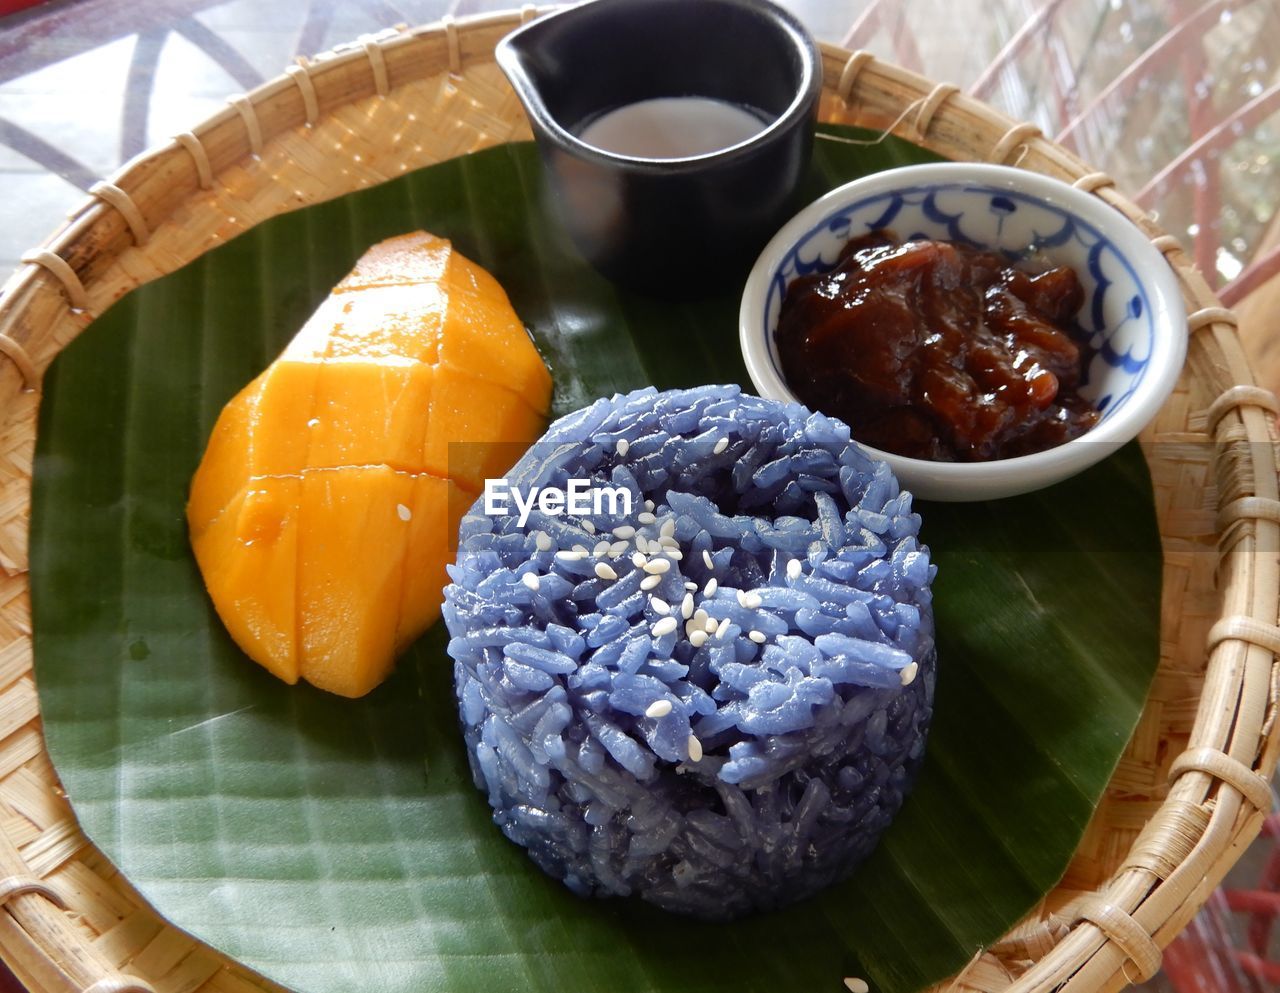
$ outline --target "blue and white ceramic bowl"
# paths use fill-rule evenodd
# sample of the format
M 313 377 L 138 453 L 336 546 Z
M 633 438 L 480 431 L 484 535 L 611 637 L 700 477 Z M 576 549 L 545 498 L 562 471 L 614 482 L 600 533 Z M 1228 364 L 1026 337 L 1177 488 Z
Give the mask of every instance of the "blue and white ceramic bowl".
M 914 459 L 868 449 L 890 463 L 902 483 L 922 498 L 955 501 L 988 499 L 1028 492 L 1057 482 L 1090 466 L 1139 434 L 1170 393 L 1186 356 L 1187 318 L 1173 270 L 1137 227 L 1101 199 L 1045 176 L 1009 167 L 967 163 L 940 163 L 887 170 L 837 188 L 801 211 L 780 230 L 762 252 L 747 281 L 740 312 L 740 339 L 748 371 L 760 395 L 783 400 L 796 400 L 783 377 L 774 336 L 785 288 L 797 276 L 833 268 L 840 250 L 851 239 L 882 227 L 905 239 L 924 238 L 962 242 L 1017 258 L 1031 255 L 1075 269 L 1086 293 L 1078 319 L 1097 351 L 1080 390 L 1102 413 L 1099 423 L 1084 436 L 1045 452 L 984 463 L 946 463 Z

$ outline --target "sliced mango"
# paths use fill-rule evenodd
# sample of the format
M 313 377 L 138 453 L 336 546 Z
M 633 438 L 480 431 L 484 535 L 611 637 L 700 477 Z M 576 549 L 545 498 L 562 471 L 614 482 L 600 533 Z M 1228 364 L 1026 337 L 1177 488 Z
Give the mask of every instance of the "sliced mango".
M 329 468 L 349 465 L 382 464 L 410 473 L 425 471 L 422 433 L 432 405 L 436 368 L 423 363 L 400 360 L 371 361 L 356 359 L 326 360 L 320 368 L 309 430 L 308 468 Z
M 219 417 L 193 483 L 186 513 L 196 557 L 220 617 L 244 652 L 289 684 L 301 679 L 344 696 L 361 696 L 385 678 L 399 653 L 437 618 L 459 520 L 488 477 L 503 474 L 545 425 L 551 378 L 496 279 L 457 253 L 447 240 L 418 231 L 373 246 L 316 311 L 276 361 L 230 402 Z
M 423 459 L 425 470 L 439 476 L 447 476 L 474 492 L 483 491 L 485 479 L 502 477 L 526 450 L 530 439 L 539 437 L 546 418 L 509 389 L 442 364 L 437 368 L 431 417 L 428 421 Z
M 447 582 L 446 565 L 455 559 L 459 521 L 465 512 L 475 501 L 477 494 L 461 487 L 453 480 L 425 474 L 414 477 L 411 494 L 409 529 L 409 551 L 406 555 L 396 635 L 397 652 L 402 651 L 439 617 L 441 605 L 441 591 Z
M 528 399 L 530 406 L 538 406 L 534 399 L 550 392 L 550 374 L 541 359 L 529 344 L 527 336 L 505 297 L 482 296 L 464 290 L 449 292 L 441 336 L 439 354 L 439 364 L 486 379 Z
M 482 298 L 506 299 L 504 290 L 494 277 L 485 270 L 458 253 L 450 253 L 446 260 L 446 267 L 440 282 L 450 294 L 459 290 L 466 290 Z
M 239 647 L 280 679 L 293 685 L 300 675 L 295 630 L 297 612 L 295 595 L 302 477 L 267 477 L 251 480 L 201 533 L 193 538 L 193 548 L 205 582 L 221 620 Z
M 298 546 L 297 576 L 299 657 L 304 661 L 304 677 L 315 686 L 348 697 L 361 696 L 383 680 L 393 665 L 400 610 L 401 589 L 411 524 L 412 477 L 383 465 L 309 471 L 304 474 L 301 494 L 300 533 L 305 536 Z
M 440 288 L 433 284 L 377 286 L 332 297 L 334 320 L 327 344 L 326 357 L 331 358 L 402 359 L 434 364 L 437 360 L 447 302 Z
M 376 286 L 415 284 L 434 284 L 442 282 L 451 259 L 462 257 L 454 252 L 451 241 L 426 232 L 419 231 L 388 239 L 369 248 L 359 259 L 351 272 L 335 287 L 334 294 L 340 295 L 346 292 Z
M 311 422 L 314 416 L 316 388 L 322 364 L 315 359 L 277 361 L 261 374 L 252 423 L 246 469 L 250 476 L 297 474 L 306 466 Z

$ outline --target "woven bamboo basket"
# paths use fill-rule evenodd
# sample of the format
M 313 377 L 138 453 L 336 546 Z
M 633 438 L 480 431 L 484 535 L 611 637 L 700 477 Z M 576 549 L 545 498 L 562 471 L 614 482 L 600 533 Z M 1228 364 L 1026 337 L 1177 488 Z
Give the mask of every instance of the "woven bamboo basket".
M 497 39 L 539 11 L 527 6 L 519 12 L 390 31 L 294 66 L 172 142 L 129 163 L 93 194 L 5 285 L 0 308 L 0 821 L 0 952 L 31 990 L 151 993 L 274 989 L 272 984 L 173 928 L 157 915 L 81 832 L 44 749 L 35 689 L 26 566 L 30 484 L 41 374 L 64 346 L 101 312 L 133 287 L 168 273 L 265 218 L 493 144 L 530 137 L 522 109 L 492 59 Z M 1137 223 L 1175 268 L 1188 308 L 1192 335 L 1188 361 L 1178 387 L 1145 436 L 1165 554 L 1160 666 L 1138 728 L 1061 884 L 1007 936 L 981 952 L 940 991 L 1112 991 L 1155 973 L 1164 947 L 1185 925 L 1257 832 L 1267 809 L 1280 736 L 1276 732 L 1280 520 L 1273 396 L 1254 385 L 1231 312 L 1222 308 L 1179 245 L 1114 188 L 1112 181 L 1044 138 L 1034 125 L 1009 120 L 946 84 L 936 84 L 860 52 L 825 47 L 822 119 L 891 131 L 950 158 L 1009 163 L 1057 177 L 1097 195 Z

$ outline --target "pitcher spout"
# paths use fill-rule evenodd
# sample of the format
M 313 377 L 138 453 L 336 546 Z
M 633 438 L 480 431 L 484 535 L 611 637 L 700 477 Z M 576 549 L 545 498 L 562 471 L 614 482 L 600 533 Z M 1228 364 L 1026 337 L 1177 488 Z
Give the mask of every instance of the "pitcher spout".
M 533 22 L 504 37 L 495 47 L 495 60 L 506 76 L 531 121 L 536 121 L 545 116 L 545 110 L 541 97 L 542 84 L 547 74 L 544 59 L 539 57 L 542 51 L 537 40 L 538 32 L 534 31 L 538 24 Z

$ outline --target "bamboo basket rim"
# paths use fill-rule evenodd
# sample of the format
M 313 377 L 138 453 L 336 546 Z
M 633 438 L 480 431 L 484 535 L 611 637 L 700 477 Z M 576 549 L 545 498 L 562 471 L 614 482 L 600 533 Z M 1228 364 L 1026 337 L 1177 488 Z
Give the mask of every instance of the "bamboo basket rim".
M 1033 123 L 1012 121 L 945 82 L 938 84 L 862 52 L 822 44 L 823 120 L 858 123 L 906 138 L 944 155 L 1017 165 L 1068 181 L 1121 211 L 1142 230 L 1174 268 L 1189 311 L 1188 400 L 1165 427 L 1169 439 L 1210 443 L 1214 458 L 1195 479 L 1211 493 L 1211 535 L 1218 588 L 1206 638 L 1192 648 L 1196 666 L 1168 674 L 1196 692 L 1190 732 L 1169 735 L 1181 748 L 1160 762 L 1169 782 L 1151 790 L 1143 816 L 1104 867 L 1096 885 L 1046 902 L 939 990 L 1109 991 L 1154 975 L 1163 949 L 1190 919 L 1263 823 L 1280 746 L 1276 723 L 1280 514 L 1273 418 L 1280 409 L 1274 396 L 1254 385 L 1231 312 L 1221 306 L 1180 245 L 1115 188 L 1113 180 L 1049 141 Z M 35 691 L 26 567 L 31 468 L 41 373 L 61 348 L 129 288 L 178 267 L 213 246 L 210 242 L 160 258 L 157 235 L 181 226 L 230 176 L 253 177 L 281 141 L 318 135 L 336 116 L 359 139 L 362 111 L 427 85 L 446 95 L 466 91 L 485 119 L 468 150 L 527 135 L 523 114 L 493 67 L 493 45 L 509 30 L 552 8 L 525 5 L 520 10 L 384 31 L 294 65 L 172 141 L 133 159 L 101 184 L 0 289 L 0 393 L 5 411 L 0 449 L 0 677 L 0 799 L 18 809 L 6 788 L 16 776 L 35 780 L 70 817 L 42 742 Z M 82 836 L 56 859 L 8 819 L 0 828 L 0 952 L 31 990 L 148 993 L 170 988 L 248 991 L 272 986 L 186 937 L 188 971 L 134 950 L 109 955 L 85 924 L 103 904 L 147 914 L 161 932 L 173 931 Z M 258 220 L 389 177 L 372 167 L 326 186 L 271 200 Z M 1188 533 L 1177 526 L 1179 507 L 1157 499 L 1167 570 Z M 453 156 L 455 149 L 416 149 L 414 165 Z M 1166 590 L 1162 627 L 1167 633 L 1181 606 Z M 212 241 L 233 235 L 253 221 L 232 219 Z M 444 109 L 436 123 L 468 124 Z M 1127 792 L 1118 770 L 1108 796 Z

